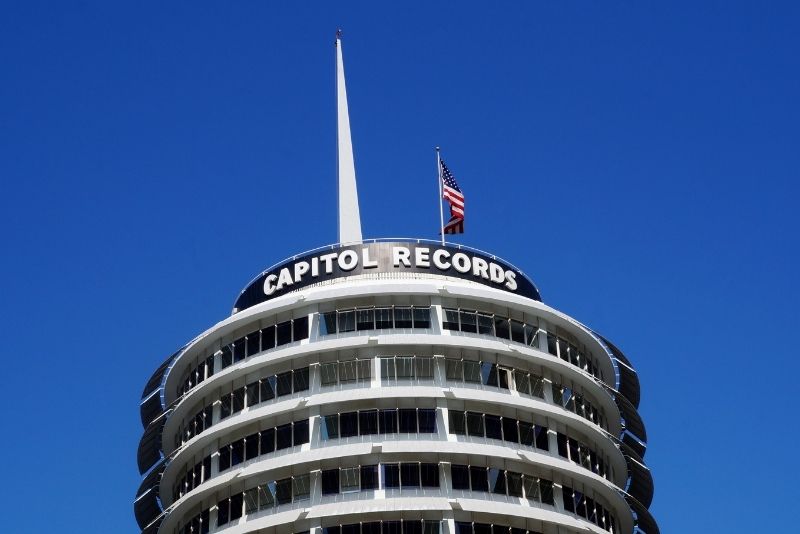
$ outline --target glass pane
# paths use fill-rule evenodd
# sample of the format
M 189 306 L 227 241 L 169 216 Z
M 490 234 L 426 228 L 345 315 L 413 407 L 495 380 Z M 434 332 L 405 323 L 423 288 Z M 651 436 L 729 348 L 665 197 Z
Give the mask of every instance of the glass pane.
M 375 308 L 376 328 L 379 329 L 388 329 L 393 328 L 393 316 L 391 308 Z
M 321 314 L 319 324 L 319 334 L 322 336 L 330 334 L 335 334 L 337 330 L 336 327 L 336 323 L 337 315 L 335 311 Z
M 233 351 L 233 361 L 236 362 L 243 360 L 245 357 L 245 338 L 241 338 L 236 340 L 232 343 Z
M 489 487 L 491 492 L 497 494 L 506 495 L 506 490 L 505 475 L 504 471 L 499 469 L 493 468 L 488 468 L 488 477 Z
M 501 317 L 495 316 L 494 320 L 495 334 L 498 338 L 509 339 L 510 335 L 508 319 Z
M 350 310 L 348 311 L 340 311 L 338 314 L 338 333 L 351 332 L 355 330 L 355 310 Z
M 524 334 L 523 323 L 518 321 L 512 320 L 510 322 L 511 340 L 515 342 L 521 343 L 525 343 L 525 338 Z
M 486 468 L 482 467 L 470 467 L 470 476 L 472 491 L 477 491 L 488 492 L 488 481 L 487 472 Z
M 449 410 L 448 414 L 449 420 L 449 429 L 450 433 L 458 435 L 465 435 L 466 433 L 465 413 L 460 411 Z
M 441 534 L 441 522 L 437 520 L 433 521 L 427 520 L 423 520 L 423 534 Z
M 276 437 L 276 448 L 279 450 L 291 447 L 292 445 L 292 429 L 291 424 L 281 425 L 275 428 Z
M 361 360 L 357 360 L 357 373 L 359 381 L 367 381 L 371 380 L 371 376 L 372 360 L 368 359 L 363 359 Z
M 278 505 L 286 504 L 291 503 L 292 499 L 292 478 L 287 478 L 281 480 L 275 481 L 275 500 Z
M 497 369 L 495 364 L 487 362 L 481 362 L 481 380 L 484 385 L 493 386 L 498 386 L 497 375 Z
M 538 337 L 538 329 L 535 325 L 525 324 L 524 329 L 525 339 L 525 343 L 531 347 L 538 348 L 539 344 Z
M 502 433 L 500 420 L 500 416 L 490 415 L 486 414 L 484 418 L 486 437 L 493 439 L 502 439 Z
M 308 316 L 303 316 L 293 320 L 293 340 L 297 341 L 309 338 L 309 327 Z
M 402 433 L 417 433 L 417 418 L 416 409 L 399 409 L 399 431 Z
M 238 493 L 231 496 L 230 501 L 230 519 L 233 520 L 239 519 L 242 515 L 243 511 L 243 493 Z
M 230 346 L 227 345 L 222 347 L 221 364 L 221 368 L 226 368 L 232 364 L 232 352 Z
M 525 394 L 530 394 L 530 378 L 528 374 L 519 370 L 515 370 L 514 375 L 515 389 L 519 392 Z
M 297 421 L 293 423 L 293 444 L 296 446 L 308 443 L 309 441 L 309 420 L 305 420 Z
M 361 491 L 368 490 L 378 489 L 378 465 L 367 465 L 365 466 L 361 466 Z
M 358 331 L 365 330 L 372 330 L 375 328 L 375 324 L 374 309 L 360 309 L 356 311 L 356 327 Z
M 340 414 L 340 436 L 343 438 L 350 437 L 358 435 L 358 412 L 348 412 Z
M 541 502 L 541 497 L 537 478 L 525 475 L 523 480 L 525 496 L 528 500 L 537 502 Z M 565 500 L 565 505 L 567 504 Z
M 414 321 L 413 328 L 424 329 L 430 328 L 430 308 L 424 307 L 413 307 L 413 319 Z
M 484 437 L 483 415 L 481 413 L 473 412 L 467 412 L 467 429 L 470 436 Z
M 276 376 L 271 376 L 260 380 L 260 401 L 262 402 L 273 399 L 275 397 L 276 383 Z
M 268 327 L 261 330 L 261 334 L 262 350 L 266 350 L 271 349 L 275 347 L 275 326 L 273 325 Z
M 403 379 L 412 379 L 414 376 L 413 361 L 413 357 L 398 357 L 395 359 L 396 371 L 396 377 L 398 380 Z
M 502 420 L 503 439 L 508 442 L 517 443 L 519 442 L 519 438 L 517 425 L 517 421 L 513 418 L 503 417 Z
M 395 380 L 395 374 L 394 357 L 384 357 L 380 358 L 381 372 L 381 378 L 385 380 Z
M 294 392 L 305 391 L 309 389 L 309 370 L 308 366 L 303 368 L 295 369 L 293 372 L 293 382 Z
M 451 467 L 451 473 L 453 488 L 455 490 L 470 490 L 470 481 L 468 467 L 465 465 L 452 464 Z
M 381 464 L 382 470 L 384 488 L 396 488 L 400 487 L 399 464 Z
M 481 373 L 480 362 L 467 360 L 464 360 L 463 363 L 464 374 L 464 378 L 465 382 L 476 383 L 481 383 Z
M 339 470 L 337 467 L 336 469 L 324 470 L 321 473 L 321 481 L 322 495 L 339 494 L 340 483 Z
M 258 488 L 253 488 L 246 491 L 244 495 L 245 511 L 246 514 L 252 514 L 258 510 Z
M 418 429 L 420 433 L 436 433 L 436 409 L 418 409 L 418 421 L 419 425 Z
M 421 481 L 422 487 L 440 487 L 439 474 L 439 465 L 435 463 L 423 463 L 420 465 Z
M 520 442 L 523 445 L 530 446 L 534 446 L 535 440 L 534 428 L 532 424 L 523 421 L 519 421 L 518 423 Z
M 324 386 L 334 385 L 338 383 L 338 362 L 330 362 L 328 363 L 324 363 L 320 365 L 321 381 L 321 385 Z
M 359 431 L 360 435 L 370 435 L 378 433 L 378 410 L 369 410 L 367 411 L 359 411 Z
M 355 382 L 357 379 L 357 364 L 356 360 L 350 360 L 346 361 L 339 362 L 339 379 L 341 383 Z
M 288 395 L 292 393 L 292 372 L 288 371 L 277 375 L 277 395 L 280 396 Z
M 410 307 L 395 307 L 394 310 L 395 328 L 412 328 L 412 313 Z
M 275 431 L 274 427 L 269 429 L 266 429 L 260 432 L 260 454 L 265 454 L 269 453 L 274 452 L 275 448 Z
M 446 374 L 447 380 L 459 381 L 463 381 L 463 365 L 461 360 L 453 359 L 449 358 L 445 360 L 446 364 Z
M 286 321 L 276 325 L 276 341 L 278 346 L 290 343 L 292 340 L 292 328 L 291 321 Z
M 340 487 L 342 493 L 355 492 L 360 491 L 360 467 L 354 467 L 352 468 L 342 468 L 340 471 Z
M 307 474 L 293 477 L 293 496 L 295 501 L 300 501 L 309 499 L 310 493 L 310 476 Z
M 232 411 L 235 413 L 240 411 L 244 409 L 245 399 L 245 387 L 235 389 L 232 396 L 233 402 Z
M 246 335 L 247 345 L 246 354 L 248 357 L 254 355 L 260 351 L 260 331 L 256 331 Z
M 454 309 L 450 309 L 444 308 L 443 329 L 458 331 L 459 329 L 459 315 L 458 310 Z
M 380 416 L 380 427 L 379 429 L 381 434 L 390 434 L 397 433 L 398 429 L 398 414 L 396 409 L 389 409 L 387 410 L 380 410 L 379 414 Z
M 544 399 L 544 381 L 542 378 L 532 375 L 531 376 L 531 395 L 540 398 Z
M 258 381 L 253 383 L 246 385 L 246 400 L 247 406 L 252 406 L 258 404 L 260 401 L 259 393 L 260 389 Z
M 414 487 L 420 487 L 420 477 L 419 464 L 415 462 L 413 463 L 400 463 L 401 479 L 401 485 L 403 488 Z
M 433 379 L 433 358 L 427 357 L 415 357 L 416 377 L 418 379 Z
M 339 436 L 339 418 L 338 414 L 323 416 L 321 422 L 321 435 L 323 440 L 332 439 L 337 439 Z
M 274 483 L 270 485 L 265 484 L 258 487 L 259 509 L 263 510 L 268 508 L 272 508 L 275 504 Z
M 461 310 L 460 312 L 461 332 L 473 333 L 477 333 L 477 326 L 476 313 L 471 311 L 467 311 Z
M 508 495 L 514 497 L 522 497 L 523 493 L 522 486 L 522 477 L 520 473 L 506 472 Z
M 245 438 L 245 459 L 249 460 L 259 456 L 259 436 L 257 432 L 253 434 L 249 435 Z
M 493 316 L 479 313 L 477 316 L 477 326 L 479 334 L 490 335 L 494 335 L 493 320 Z

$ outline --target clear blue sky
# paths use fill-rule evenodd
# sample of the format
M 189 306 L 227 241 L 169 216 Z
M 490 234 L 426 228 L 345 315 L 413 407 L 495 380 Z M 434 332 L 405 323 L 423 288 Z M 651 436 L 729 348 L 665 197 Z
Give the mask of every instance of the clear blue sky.
M 262 268 L 291 254 L 335 241 L 335 183 L 334 30 L 342 25 L 363 225 L 366 236 L 437 236 L 434 144 L 438 144 L 468 198 L 466 244 L 493 251 L 523 268 L 538 284 L 546 301 L 609 336 L 628 354 L 640 372 L 650 445 L 646 458 L 656 478 L 653 512 L 665 533 L 788 531 L 797 525 L 798 274 L 798 171 L 800 167 L 800 13 L 797 2 L 602 3 L 598 2 L 453 3 L 297 2 L 282 7 L 264 2 L 28 2 L 0 3 L 0 201 L 3 362 L 3 532 L 137 533 L 131 505 L 139 480 L 134 456 L 141 433 L 137 404 L 145 381 L 168 353 L 228 314 L 239 289 Z

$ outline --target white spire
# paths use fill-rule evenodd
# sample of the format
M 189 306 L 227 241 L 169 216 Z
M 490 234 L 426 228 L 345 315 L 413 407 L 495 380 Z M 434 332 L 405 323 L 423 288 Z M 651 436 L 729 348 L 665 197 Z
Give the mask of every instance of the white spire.
M 341 44 L 341 31 L 337 31 L 336 41 L 337 63 L 337 106 L 338 130 L 337 134 L 338 146 L 338 237 L 340 243 L 362 242 L 361 225 L 351 135 Z

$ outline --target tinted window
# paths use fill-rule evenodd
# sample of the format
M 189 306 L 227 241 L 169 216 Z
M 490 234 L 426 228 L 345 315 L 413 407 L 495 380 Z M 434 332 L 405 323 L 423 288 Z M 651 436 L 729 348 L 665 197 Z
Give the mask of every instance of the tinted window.
M 459 317 L 458 310 L 450 309 L 444 309 L 443 329 L 452 330 L 459 330 Z
M 339 418 L 338 414 L 322 416 L 321 429 L 322 439 L 335 439 L 339 437 Z
M 275 500 L 278 505 L 291 503 L 292 499 L 292 478 L 286 478 L 275 482 Z
M 275 397 L 276 389 L 276 377 L 274 376 L 264 378 L 260 382 L 260 401 L 262 402 L 273 399 Z
M 336 325 L 337 315 L 335 311 L 321 314 L 319 324 L 319 331 L 321 335 L 335 334 L 337 330 Z
M 374 310 L 370 309 L 361 309 L 356 311 L 356 326 L 357 330 L 370 330 L 374 329 L 375 325 L 374 316 Z
M 358 412 L 347 412 L 340 414 L 340 436 L 344 438 L 358 435 Z
M 485 415 L 484 419 L 486 436 L 488 438 L 502 440 L 502 432 L 501 428 L 500 417 L 492 415 Z
M 275 326 L 273 325 L 266 328 L 262 329 L 261 333 L 262 345 L 262 350 L 266 350 L 271 349 L 275 347 Z
M 519 442 L 519 438 L 517 428 L 517 422 L 515 419 L 504 417 L 506 418 L 502 418 L 503 435 L 503 439 L 510 442 L 517 443 Z
M 424 487 L 440 487 L 439 476 L 439 468 L 438 464 L 432 463 L 423 463 L 420 465 L 421 479 L 421 485 Z
M 338 333 L 351 332 L 355 330 L 355 313 L 354 309 L 349 311 L 342 311 L 338 312 Z
M 399 431 L 402 433 L 417 433 L 417 418 L 416 409 L 399 409 Z
M 276 325 L 276 331 L 277 345 L 283 345 L 292 342 L 292 328 L 291 321 L 286 321 Z
M 276 447 L 278 450 L 287 448 L 292 446 L 292 428 L 291 424 L 287 424 L 276 427 Z
M 420 479 L 419 464 L 415 463 L 400 463 L 401 479 L 401 487 L 420 487 Z
M 387 410 L 380 410 L 379 415 L 379 430 L 381 434 L 388 434 L 397 433 L 398 429 L 398 417 L 397 410 L 391 409 Z
M 376 327 L 379 329 L 388 329 L 393 328 L 392 309 L 390 308 L 375 308 Z
M 507 339 L 510 337 L 509 324 L 507 319 L 499 317 L 495 317 L 494 321 L 495 335 L 500 338 Z
M 288 395 L 292 393 L 292 372 L 288 371 L 277 375 L 277 395 L 280 396 Z
M 414 307 L 413 312 L 414 328 L 430 328 L 430 308 L 420 308 Z
M 419 433 L 436 433 L 436 413 L 435 409 L 419 409 L 418 411 Z
M 395 328 L 412 328 L 412 315 L 411 308 L 405 307 L 395 307 L 394 312 Z
M 477 331 L 476 312 L 460 311 L 461 332 L 476 333 Z
M 275 448 L 275 428 L 270 428 L 260 432 L 260 453 L 263 454 L 274 452 Z
M 399 464 L 381 464 L 383 472 L 383 479 L 385 488 L 395 488 L 400 487 Z
M 323 470 L 321 474 L 322 495 L 339 494 L 339 469 Z
M 294 341 L 297 341 L 309 338 L 309 329 L 308 316 L 304 316 L 293 320 L 293 337 Z
M 464 465 L 459 465 L 453 464 L 451 467 L 451 472 L 453 487 L 453 489 L 470 490 L 470 480 L 468 467 Z
M 247 340 L 247 348 L 246 353 L 248 357 L 254 355 L 260 351 L 260 331 L 255 332 L 251 333 L 246 336 Z
M 303 368 L 293 370 L 293 384 L 295 392 L 308 390 L 309 386 L 309 370 L 308 366 Z
M 474 491 L 479 491 L 488 492 L 488 480 L 486 468 L 482 467 L 470 467 L 470 477 L 472 489 Z
M 361 435 L 369 435 L 378 433 L 378 414 L 377 410 L 371 410 L 367 411 L 359 411 L 359 429 Z
M 361 490 L 367 490 L 378 489 L 378 465 L 368 465 L 366 466 L 361 466 Z
M 466 429 L 465 416 L 464 412 L 458 411 L 449 410 L 448 414 L 449 418 L 449 429 L 450 433 L 460 435 L 466 435 Z
M 309 442 L 309 420 L 303 420 L 294 423 L 293 428 L 293 442 L 295 446 L 307 443 Z

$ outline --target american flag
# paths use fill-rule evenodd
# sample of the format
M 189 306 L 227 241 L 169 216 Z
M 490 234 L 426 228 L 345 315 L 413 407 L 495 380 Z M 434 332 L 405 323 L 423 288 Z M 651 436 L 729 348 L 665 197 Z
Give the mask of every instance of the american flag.
M 451 234 L 464 233 L 464 227 L 465 203 L 464 196 L 456 182 L 452 174 L 445 164 L 443 160 L 440 160 L 443 186 L 443 198 L 449 202 L 451 218 L 445 226 L 443 230 L 445 234 Z

